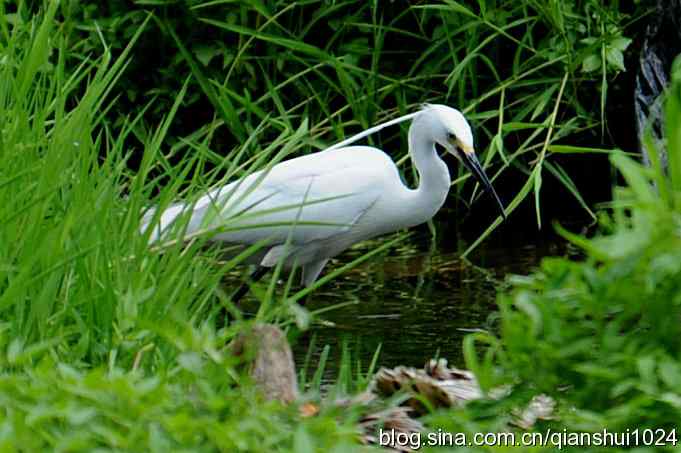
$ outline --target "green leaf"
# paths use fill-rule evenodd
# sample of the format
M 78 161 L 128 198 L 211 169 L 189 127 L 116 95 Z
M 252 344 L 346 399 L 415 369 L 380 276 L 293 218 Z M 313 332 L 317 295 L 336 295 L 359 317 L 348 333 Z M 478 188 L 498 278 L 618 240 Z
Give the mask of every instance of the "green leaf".
M 535 210 L 538 229 L 541 229 L 541 223 L 540 200 L 540 191 L 542 184 L 542 173 L 540 167 L 534 174 L 534 184 L 535 206 Z
M 311 317 L 310 313 L 306 308 L 301 306 L 295 302 L 290 302 L 289 309 L 295 320 L 296 325 L 302 332 L 308 329 L 311 321 Z
M 563 185 L 575 198 L 582 207 L 589 215 L 592 219 L 596 220 L 596 215 L 592 211 L 583 198 L 581 194 L 567 172 L 558 164 L 554 164 L 546 160 L 545 165 L 549 172 L 560 181 Z
M 219 98 L 209 80 L 204 74 L 196 63 L 191 53 L 186 47 L 170 24 L 163 24 L 175 42 L 180 52 L 200 86 L 202 90 L 213 106 L 221 115 L 225 123 L 235 135 L 239 141 L 243 142 L 246 138 L 246 133 L 239 118 L 235 108 L 228 97 Z
M 211 60 L 221 54 L 222 50 L 218 46 L 212 45 L 204 45 L 193 48 L 193 51 L 196 56 L 197 60 L 204 66 L 208 66 Z
M 276 45 L 321 59 L 329 59 L 330 57 L 323 51 L 317 47 L 295 39 L 284 38 L 280 36 L 272 35 L 238 25 L 234 25 L 206 18 L 199 19 L 205 23 L 222 29 L 247 36 L 251 36 L 260 40 L 269 42 Z
M 586 153 L 601 154 L 627 154 L 620 149 L 613 149 L 599 148 L 579 146 L 569 145 L 549 145 L 548 150 L 553 153 L 572 154 L 582 154 Z
M 50 2 L 44 18 L 33 41 L 27 57 L 24 58 L 20 74 L 21 86 L 20 91 L 23 95 L 31 87 L 35 77 L 41 67 L 48 63 L 48 59 L 51 48 L 50 42 L 52 29 L 54 22 L 54 18 L 58 5 L 57 1 Z
M 681 129 L 678 124 L 681 124 L 681 58 L 677 57 L 673 63 L 671 73 L 672 85 L 669 90 L 665 106 L 666 123 L 665 132 L 666 132 L 669 172 L 673 187 L 677 192 L 681 192 Z
M 444 3 L 446 4 L 436 4 L 416 5 L 412 7 L 415 9 L 421 9 L 438 10 L 442 12 L 457 13 L 465 15 L 472 18 L 477 18 L 478 16 L 469 9 L 460 3 L 452 0 L 445 0 Z
M 595 54 L 591 54 L 585 58 L 582 62 L 582 72 L 592 72 L 598 70 L 601 66 L 601 60 L 599 56 Z
M 314 443 L 310 435 L 305 429 L 305 425 L 299 425 L 294 437 L 294 446 L 293 450 L 297 452 L 304 453 L 315 453 Z
M 626 156 L 617 154 L 610 154 L 610 162 L 620 171 L 630 187 L 636 194 L 639 199 L 646 202 L 653 202 L 658 199 L 656 189 L 650 184 L 650 180 L 647 174 L 648 170 L 640 164 L 631 159 Z
M 609 44 L 609 46 L 614 48 L 622 52 L 623 52 L 628 48 L 632 41 L 631 39 L 624 37 L 620 37 L 613 39 Z
M 621 71 L 625 71 L 624 60 L 623 53 L 619 49 L 611 47 L 606 47 L 606 59 L 610 66 L 614 67 L 616 69 Z
M 671 388 L 676 389 L 681 388 L 681 365 L 677 362 L 673 360 L 667 359 L 660 363 L 658 367 L 658 372 L 661 379 L 665 384 Z

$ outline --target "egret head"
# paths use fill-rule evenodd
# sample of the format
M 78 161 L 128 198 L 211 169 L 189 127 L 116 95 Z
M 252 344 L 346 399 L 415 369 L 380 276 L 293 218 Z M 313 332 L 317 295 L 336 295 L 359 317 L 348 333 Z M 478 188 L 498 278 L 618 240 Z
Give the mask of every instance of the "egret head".
M 427 114 L 430 120 L 426 124 L 434 141 L 462 162 L 488 193 L 494 197 L 501 210 L 502 218 L 506 218 L 503 205 L 480 164 L 474 149 L 473 135 L 469 124 L 461 112 L 448 106 L 436 104 L 425 106 L 423 112 Z

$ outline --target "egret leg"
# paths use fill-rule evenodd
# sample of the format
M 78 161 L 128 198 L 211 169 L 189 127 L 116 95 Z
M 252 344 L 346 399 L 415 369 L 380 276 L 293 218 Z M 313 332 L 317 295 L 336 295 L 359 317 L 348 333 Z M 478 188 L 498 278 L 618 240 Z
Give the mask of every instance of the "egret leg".
M 231 299 L 234 304 L 238 304 L 239 301 L 243 298 L 250 288 L 250 284 L 258 282 L 269 270 L 271 268 L 263 266 L 259 266 L 249 277 L 247 282 L 243 282 L 239 288 L 235 292 L 232 296 Z
M 298 304 L 301 306 L 306 307 L 308 304 L 312 299 L 311 293 L 308 294 L 298 301 Z
M 257 282 L 269 271 L 270 267 L 260 266 L 248 277 L 248 281 L 242 283 L 241 285 L 234 293 L 231 297 L 231 300 L 234 305 L 238 306 L 240 300 L 243 298 L 250 288 L 250 284 Z M 221 306 L 216 318 L 218 328 L 224 327 L 229 317 L 229 314 L 224 306 Z

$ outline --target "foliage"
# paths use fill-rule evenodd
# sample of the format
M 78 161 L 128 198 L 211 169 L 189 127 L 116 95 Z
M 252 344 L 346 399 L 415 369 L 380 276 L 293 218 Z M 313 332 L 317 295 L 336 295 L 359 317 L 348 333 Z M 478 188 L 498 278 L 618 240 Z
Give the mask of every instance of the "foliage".
M 124 122 L 121 134 L 114 136 L 102 113 L 110 107 L 107 98 L 125 66 L 138 32 L 116 60 L 107 52 L 100 58 L 86 61 L 73 72 L 65 71 L 65 40 L 53 27 L 58 3 L 52 2 L 44 14 L 17 26 L 0 14 L 1 55 L 0 76 L 0 405 L 0 448 L 4 451 L 263 451 L 357 451 L 358 434 L 354 412 L 323 411 L 318 417 L 303 419 L 296 407 L 265 403 L 241 370 L 241 363 L 224 349 L 224 344 L 252 321 L 235 322 L 216 333 L 213 314 L 226 298 L 219 279 L 244 257 L 220 261 L 198 236 L 191 244 L 169 243 L 159 250 L 149 247 L 139 229 L 140 210 L 149 203 L 153 175 L 173 181 L 157 195 L 161 203 L 177 198 L 180 184 L 184 183 L 189 191 L 199 191 L 203 181 L 186 178 L 190 168 L 203 166 L 211 156 L 201 150 L 201 134 L 184 142 L 199 151 L 179 167 L 168 167 L 164 137 L 185 91 L 181 90 L 177 100 L 157 129 L 147 138 L 139 173 L 130 173 L 125 163 L 130 154 L 122 144 L 139 118 Z M 293 134 L 291 130 L 272 143 L 278 146 Z M 274 308 L 258 319 L 276 316 Z
M 357 439 L 359 435 L 352 412 L 325 411 L 316 417 L 302 419 L 296 407 L 263 402 L 244 381 L 240 387 L 234 387 L 228 374 L 229 366 L 206 358 L 204 350 L 187 353 L 168 373 L 145 376 L 138 372 L 101 368 L 88 371 L 80 371 L 62 363 L 57 365 L 48 360 L 23 374 L 5 374 L 0 377 L 0 447 L 4 451 L 88 451 L 99 450 L 164 452 L 171 451 L 276 451 L 283 452 L 328 451 L 339 452 L 358 451 Z
M 528 175 L 510 210 L 534 190 L 538 215 L 543 168 L 556 177 L 583 203 L 582 196 L 551 153 L 579 153 L 586 149 L 556 143 L 599 124 L 590 102 L 595 74 L 599 70 L 602 110 L 608 78 L 621 69 L 619 52 L 626 48 L 623 8 L 592 0 L 511 2 L 482 0 L 473 6 L 453 1 L 377 7 L 377 3 L 173 2 L 139 1 L 135 10 L 113 0 L 100 9 L 87 2 L 49 2 L 40 16 L 22 2 L 2 2 L 10 14 L 0 14 L 0 408 L 0 444 L 5 450 L 230 451 L 357 451 L 356 414 L 324 411 L 317 417 L 303 420 L 295 408 L 263 403 L 222 346 L 249 323 L 240 320 L 217 332 L 212 326 L 217 307 L 230 302 L 219 282 L 244 256 L 224 261 L 198 237 L 188 243 L 169 243 L 155 251 L 138 232 L 140 213 L 152 200 L 163 205 L 307 148 L 323 146 L 320 138 L 372 123 L 428 99 L 465 106 L 479 125 L 485 164 L 497 168 L 497 176 L 512 167 Z M 616 190 L 610 213 L 601 217 L 602 233 L 592 239 L 565 233 L 586 255 L 584 262 L 548 258 L 534 275 L 515 278 L 513 290 L 500 296 L 500 337 L 480 332 L 466 338 L 466 360 L 486 388 L 508 382 L 515 386 L 508 398 L 430 415 L 430 426 L 471 432 L 503 429 L 513 408 L 541 390 L 554 396 L 560 405 L 558 426 L 578 430 L 675 427 L 679 418 L 681 281 L 681 135 L 681 81 L 676 80 L 667 106 L 669 169 L 643 167 L 618 152 L 610 158 L 627 184 Z M 258 318 L 306 326 L 310 315 L 295 304 L 303 291 L 274 306 L 274 282 L 265 291 Z M 344 359 L 338 393 L 366 386 L 367 377 Z M 171 132 L 171 123 L 199 106 L 209 112 L 207 118 L 182 117 L 183 133 Z M 152 43 L 165 70 L 147 76 Z M 413 65 L 405 69 L 405 56 L 390 53 L 411 43 Z M 113 102 L 116 83 L 125 80 L 126 98 Z M 321 362 L 310 386 L 318 392 L 324 366 Z M 229 156 L 213 151 L 215 143 L 228 143 Z M 479 358 L 478 340 L 489 346 Z M 156 96 L 140 109 L 141 97 Z
M 136 138 L 143 140 L 176 101 L 176 94 L 191 77 L 167 139 L 171 144 L 196 131 L 212 130 L 206 144 L 222 156 L 229 154 L 265 123 L 264 140 L 290 128 L 302 118 L 310 118 L 312 147 L 324 147 L 331 134 L 338 139 L 398 113 L 411 111 L 424 101 L 460 106 L 477 126 L 478 151 L 494 180 L 513 181 L 506 200 L 509 212 L 534 194 L 537 223 L 541 227 L 540 195 L 544 176 L 558 179 L 588 215 L 593 216 L 572 175 L 564 168 L 564 155 L 594 151 L 573 145 L 576 140 L 590 145 L 603 143 L 605 105 L 609 81 L 624 69 L 622 54 L 629 44 L 626 26 L 640 16 L 642 7 L 620 6 L 619 1 L 569 0 L 400 2 L 308 1 L 304 2 L 172 0 L 137 1 L 109 0 L 102 2 L 62 2 L 59 25 L 68 38 L 67 64 L 71 67 L 99 53 L 103 42 L 115 54 L 125 47 L 150 13 L 152 18 L 132 52 L 131 62 L 120 83 L 125 93 L 111 109 L 110 122 L 118 128 L 127 116 L 138 116 L 139 104 L 148 103 L 125 143 L 136 146 Z M 456 187 L 459 202 L 470 204 L 482 194 L 468 186 L 468 174 L 460 172 Z M 401 149 L 404 142 L 384 137 L 386 149 Z M 500 217 L 482 234 L 471 250 L 500 224 Z M 26 7 L 18 8 L 16 17 L 27 21 L 32 11 Z M 592 106 L 594 97 L 600 97 L 600 115 Z M 393 153 L 402 166 L 409 161 L 398 153 Z M 573 146 L 557 145 L 570 138 Z M 413 172 L 405 171 L 408 180 L 413 180 Z M 181 151 L 171 163 L 182 159 Z M 517 178 L 527 178 L 519 187 Z
M 4 30 L 0 71 L 0 121 L 2 128 L 0 155 L 0 238 L 0 331 L 12 350 L 51 351 L 71 363 L 99 364 L 113 361 L 122 367 L 130 366 L 137 351 L 151 347 L 160 363 L 167 359 L 163 338 L 180 325 L 214 321 L 214 314 L 230 300 L 220 285 L 221 278 L 248 256 L 248 251 L 227 260 L 200 235 L 187 242 L 173 241 L 149 247 L 148 237 L 140 234 L 140 219 L 154 192 L 156 202 L 163 206 L 181 197 L 190 197 L 219 182 L 220 175 L 229 178 L 276 161 L 305 144 L 305 121 L 296 130 L 286 129 L 266 146 L 259 147 L 257 133 L 240 150 L 256 147 L 259 154 L 249 161 L 240 160 L 243 152 L 236 152 L 229 161 L 205 148 L 211 129 L 193 134 L 171 148 L 164 141 L 186 91 L 186 83 L 162 122 L 143 139 L 143 154 L 134 173 L 127 168 L 132 153 L 124 144 L 140 120 L 140 115 L 124 121 L 122 128 L 115 136 L 103 113 L 111 108 L 109 96 L 125 68 L 130 51 L 147 24 L 142 27 L 115 61 L 107 51 L 101 58 L 88 60 L 70 73 L 66 71 L 66 40 L 53 26 L 58 3 L 52 2 L 44 17 L 35 16 L 28 22 L 12 25 L 0 14 L 0 30 Z M 175 154 L 189 148 L 195 151 L 175 166 L 169 163 Z M 260 319 L 272 319 L 282 308 L 264 310 Z M 227 330 L 222 341 L 230 338 L 237 330 Z M 159 365 L 153 359 L 147 365 Z
M 515 401 L 542 392 L 555 397 L 561 408 L 553 425 L 557 430 L 622 432 L 649 429 L 678 430 L 678 421 L 681 417 L 681 343 L 681 227 L 681 148 L 679 122 L 681 111 L 681 73 L 677 71 L 666 101 L 669 169 L 663 168 L 656 150 L 650 144 L 649 151 L 654 157 L 651 169 L 623 155 L 612 155 L 611 160 L 624 179 L 625 185 L 615 189 L 610 212 L 601 216 L 601 233 L 590 239 L 561 230 L 565 236 L 585 251 L 585 260 L 577 262 L 564 258 L 546 258 L 537 272 L 525 277 L 514 277 L 512 291 L 498 296 L 501 335 L 498 339 L 485 334 L 469 337 L 469 341 L 483 341 L 491 346 L 481 361 L 473 351 L 468 355 L 469 363 L 488 387 L 503 383 L 514 383 Z M 666 447 L 650 446 L 639 451 L 673 450 L 672 443 L 667 441 Z
M 139 178 L 130 178 L 125 169 L 126 152 L 122 147 L 122 139 L 113 139 L 100 123 L 106 96 L 124 67 L 125 54 L 114 63 L 108 55 L 81 67 L 70 75 L 65 74 L 62 50 L 51 46 L 64 44 L 52 39 L 51 15 L 56 11 L 55 4 L 47 12 L 44 20 L 35 19 L 25 28 L 15 29 L 3 47 L 0 118 L 3 125 L 0 170 L 2 175 L 1 236 L 0 315 L 4 340 L 12 338 L 10 349 L 36 348 L 36 342 L 47 341 L 40 349 L 60 351 L 72 361 L 102 362 L 108 354 L 127 347 L 133 334 L 135 344 L 150 342 L 141 325 L 171 314 L 174 309 L 187 310 L 187 301 L 205 299 L 219 277 L 198 262 L 192 263 L 182 256 L 181 249 L 169 250 L 163 256 L 143 251 L 146 247 L 137 231 L 145 189 Z M 86 90 L 73 108 L 68 107 L 79 84 L 86 78 L 90 79 Z M 60 53 L 55 60 L 50 57 L 53 52 Z M 164 133 L 160 127 L 158 138 Z

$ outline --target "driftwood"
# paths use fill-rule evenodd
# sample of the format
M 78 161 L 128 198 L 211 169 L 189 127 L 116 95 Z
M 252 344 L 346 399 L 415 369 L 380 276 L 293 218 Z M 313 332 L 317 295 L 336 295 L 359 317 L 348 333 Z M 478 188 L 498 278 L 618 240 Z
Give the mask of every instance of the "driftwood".
M 360 420 L 360 426 L 363 431 L 362 441 L 366 444 L 380 445 L 392 451 L 402 453 L 407 453 L 412 451 L 410 448 L 399 445 L 389 445 L 381 444 L 377 436 L 379 428 L 383 430 L 408 436 L 412 433 L 420 433 L 426 430 L 421 422 L 415 419 L 411 409 L 401 406 L 396 407 L 391 407 L 378 412 L 374 412 L 364 417 Z
M 422 399 L 427 400 L 431 407 L 460 407 L 470 400 L 480 399 L 484 396 L 474 376 L 471 372 L 454 368 L 448 368 L 445 360 L 437 361 L 431 360 L 422 370 L 400 366 L 392 369 L 381 368 L 373 379 L 373 390 L 381 396 L 390 396 L 400 391 L 406 392 L 414 396 L 406 401 L 418 415 L 428 412 L 422 403 Z
M 514 411 L 515 418 L 512 422 L 514 425 L 526 430 L 530 429 L 535 425 L 538 420 L 547 420 L 552 419 L 555 408 L 555 401 L 547 395 L 540 394 L 533 397 L 528 406 L 521 411 Z
M 485 396 L 472 372 L 448 366 L 446 359 L 429 360 L 423 370 L 401 366 L 391 369 L 381 368 L 374 377 L 369 390 L 372 394 L 382 397 L 389 397 L 399 392 L 408 394 L 405 403 L 409 410 L 405 412 L 403 407 L 388 409 L 382 412 L 383 424 L 377 423 L 367 426 L 366 439 L 375 444 L 375 433 L 378 428 L 391 429 L 407 435 L 424 431 L 422 424 L 409 424 L 402 421 L 405 413 L 414 418 L 429 412 L 424 403 L 424 399 L 431 408 L 443 408 L 462 407 L 468 402 L 483 398 L 500 399 L 509 393 L 510 387 L 502 387 L 490 390 Z M 515 410 L 512 414 L 515 418 L 510 422 L 515 426 L 528 430 L 532 428 L 538 420 L 550 419 L 555 409 L 555 401 L 546 395 L 536 395 L 525 408 Z M 407 452 L 412 451 L 402 446 L 392 445 L 392 450 L 398 452 Z
M 449 367 L 445 359 L 429 361 L 423 369 L 418 369 L 400 366 L 390 369 L 382 368 L 377 372 L 367 390 L 355 397 L 322 402 L 337 407 L 364 407 L 365 415 L 359 421 L 363 441 L 368 444 L 378 444 L 377 432 L 381 429 L 405 435 L 424 432 L 426 428 L 417 418 L 428 412 L 429 408 L 443 408 L 462 407 L 470 401 L 485 398 L 500 399 L 509 393 L 510 387 L 495 388 L 486 394 L 482 391 L 474 375 L 470 371 Z M 250 374 L 266 399 L 292 403 L 299 399 L 295 368 L 290 347 L 285 335 L 278 327 L 271 325 L 256 325 L 250 331 L 239 336 L 231 346 L 232 354 L 243 357 L 248 365 Z M 531 429 L 539 419 L 551 419 L 556 403 L 547 395 L 536 395 L 527 406 L 514 411 L 512 425 L 524 429 Z M 311 417 L 317 415 L 320 406 L 306 401 L 299 406 L 301 417 Z M 399 393 L 405 395 L 404 405 L 385 407 L 384 399 Z M 410 452 L 408 448 L 396 445 L 390 446 L 382 445 L 396 452 Z

